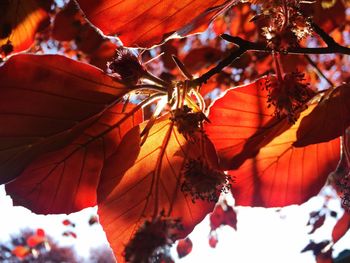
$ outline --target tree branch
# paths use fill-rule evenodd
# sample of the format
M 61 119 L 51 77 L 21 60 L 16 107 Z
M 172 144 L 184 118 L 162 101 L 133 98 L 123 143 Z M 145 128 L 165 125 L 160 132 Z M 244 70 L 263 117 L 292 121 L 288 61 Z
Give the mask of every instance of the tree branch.
M 238 49 L 236 48 L 235 47 L 233 51 L 231 51 L 230 55 L 225 58 L 218 63 L 217 65 L 201 76 L 195 79 L 191 80 L 190 81 L 190 85 L 195 87 L 198 86 L 203 85 L 201 84 L 205 83 L 214 75 L 221 72 L 223 68 L 224 68 L 229 65 L 235 60 L 238 58 L 248 50 L 244 45 L 240 45 Z
M 246 51 L 250 50 L 252 51 L 271 52 L 273 51 L 277 53 L 288 54 L 328 54 L 339 53 L 347 55 L 350 55 L 350 48 L 345 47 L 338 44 L 330 37 L 328 39 L 326 38 L 329 44 L 327 47 L 313 48 L 306 48 L 300 47 L 290 48 L 286 50 L 274 50 L 261 43 L 250 42 L 239 37 L 234 37 L 223 33 L 222 38 L 229 42 L 239 45 L 243 45 L 249 48 Z M 332 43 L 330 39 L 332 39 Z
M 206 82 L 214 75 L 221 72 L 223 68 L 229 65 L 247 51 L 272 52 L 284 54 L 301 54 L 305 55 L 310 54 L 339 54 L 350 55 L 350 48 L 343 46 L 339 44 L 321 28 L 316 24 L 312 22 L 311 24 L 314 30 L 323 40 L 327 45 L 327 47 L 311 48 L 300 47 L 296 47 L 290 48 L 286 50 L 275 50 L 266 46 L 266 44 L 262 43 L 253 42 L 237 37 L 226 34 L 220 35 L 223 39 L 236 45 L 240 48 L 236 48 L 231 52 L 229 56 L 220 61 L 217 65 L 201 76 L 197 78 L 190 81 L 191 86 L 199 86 Z

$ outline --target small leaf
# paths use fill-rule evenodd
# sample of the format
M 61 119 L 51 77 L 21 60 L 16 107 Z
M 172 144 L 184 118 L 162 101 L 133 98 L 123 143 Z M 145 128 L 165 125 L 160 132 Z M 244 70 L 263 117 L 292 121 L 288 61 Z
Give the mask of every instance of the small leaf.
M 30 249 L 28 247 L 19 245 L 17 246 L 12 250 L 12 254 L 16 256 L 17 258 L 22 259 L 23 259 L 30 254 Z
M 215 248 L 218 242 L 218 239 L 216 235 L 214 234 L 210 234 L 209 239 L 209 246 L 213 248 Z
M 70 226 L 75 227 L 75 224 L 68 219 L 66 219 L 62 221 L 62 224 L 66 226 Z
M 187 239 L 183 239 L 179 240 L 176 248 L 178 255 L 179 258 L 182 258 L 188 255 L 192 250 L 192 246 L 193 246 L 192 242 L 190 238 L 185 238 Z
M 226 204 L 224 208 L 223 205 L 220 204 L 215 207 L 214 211 L 210 214 L 210 223 L 211 231 L 213 231 L 223 225 L 227 225 L 230 226 L 236 230 L 237 230 L 237 216 L 235 210 L 230 206 Z
M 350 213 L 349 213 L 345 211 L 342 217 L 338 220 L 333 229 L 332 234 L 332 239 L 334 243 L 338 242 L 338 240 L 342 238 L 350 228 Z
M 34 248 L 39 245 L 46 241 L 46 237 L 41 235 L 36 234 L 32 234 L 34 235 L 29 236 L 26 240 L 27 245 L 31 248 Z

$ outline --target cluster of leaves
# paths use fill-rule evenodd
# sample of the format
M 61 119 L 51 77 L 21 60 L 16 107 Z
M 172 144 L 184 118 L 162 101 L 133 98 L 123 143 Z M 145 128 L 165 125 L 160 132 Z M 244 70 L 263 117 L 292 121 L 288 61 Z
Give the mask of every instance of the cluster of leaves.
M 345 131 L 350 124 L 349 91 L 350 54 L 348 32 L 347 1 L 310 1 L 287 0 L 261 1 L 218 0 L 152 1 L 81 0 L 71 1 L 62 7 L 51 1 L 31 0 L 3 1 L 0 10 L 0 53 L 4 62 L 0 69 L 0 180 L 15 203 L 40 214 L 71 213 L 97 204 L 100 220 L 118 261 L 149 262 L 156 260 L 171 261 L 164 252 L 177 239 L 184 238 L 213 209 L 220 193 L 231 191 L 237 205 L 272 207 L 300 204 L 317 194 L 332 171 L 332 181 L 344 200 L 344 207 L 349 209 L 349 133 Z M 153 242 L 147 242 L 149 233 L 154 235 Z

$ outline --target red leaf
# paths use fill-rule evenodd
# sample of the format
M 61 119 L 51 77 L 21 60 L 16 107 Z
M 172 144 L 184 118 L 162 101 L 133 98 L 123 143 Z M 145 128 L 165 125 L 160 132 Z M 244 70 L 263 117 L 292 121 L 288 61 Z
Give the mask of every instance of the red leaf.
M 193 245 L 191 239 L 187 238 L 185 239 L 179 240 L 176 248 L 178 255 L 179 258 L 182 258 L 188 255 L 192 250 Z
M 32 234 L 34 235 L 29 236 L 26 241 L 27 245 L 31 248 L 33 248 L 41 244 L 46 241 L 46 237 L 41 235 L 36 234 Z
M 119 103 L 104 112 L 99 119 L 80 136 L 67 146 L 60 150 L 48 153 L 38 158 L 29 166 L 24 171 L 16 180 L 6 185 L 6 192 L 12 197 L 14 204 L 24 206 L 36 213 L 44 214 L 63 213 L 70 213 L 78 211 L 87 207 L 96 206 L 96 192 L 104 162 L 116 149 L 124 134 L 142 121 L 142 110 L 138 107 L 132 106 L 124 107 L 124 103 Z
M 198 27 L 198 24 L 208 23 L 212 17 L 220 11 L 223 7 L 213 12 L 207 11 L 211 7 L 224 4 L 225 0 L 216 0 L 204 1 L 196 0 L 172 1 L 168 0 L 158 1 L 151 0 L 141 3 L 136 0 L 121 1 L 117 0 L 103 0 L 99 1 L 89 0 L 79 0 L 78 3 L 90 21 L 107 35 L 117 35 L 122 41 L 125 46 L 144 47 L 150 47 L 161 42 L 166 37 L 178 30 L 182 29 L 186 26 L 185 31 L 193 33 L 193 29 Z M 208 18 L 207 12 L 210 14 Z
M 144 130 L 145 124 L 140 127 L 136 127 L 126 134 L 116 152 L 107 160 L 103 170 L 100 184 L 98 189 L 100 221 L 107 235 L 109 241 L 119 261 L 123 262 L 122 254 L 125 246 L 143 221 L 159 215 L 162 211 L 174 219 L 180 218 L 184 230 L 177 234 L 177 239 L 185 236 L 214 208 L 214 203 L 198 200 L 194 204 L 191 200 L 191 196 L 188 196 L 181 191 L 181 184 L 183 180 L 184 165 L 191 159 L 205 158 L 211 165 L 216 168 L 217 162 L 214 148 L 209 141 L 203 138 L 205 157 L 198 144 L 187 140 L 178 132 L 173 121 L 169 120 L 169 114 L 158 119 L 150 130 L 146 141 L 140 149 L 140 130 Z
M 280 120 L 272 117 L 274 110 L 267 105 L 266 76 L 252 83 L 242 86 L 228 89 L 221 98 L 217 99 L 209 108 L 209 118 L 212 123 L 205 123 L 205 128 L 206 132 L 218 151 L 220 162 L 220 166 L 226 169 L 236 169 L 248 158 L 254 157 L 258 153 L 259 149 L 267 144 L 275 137 L 290 127 L 290 125 L 286 119 Z
M 210 226 L 212 231 L 217 229 L 218 228 L 223 225 L 228 225 L 237 230 L 237 216 L 235 211 L 231 206 L 225 205 L 225 209 L 221 204 L 216 206 L 214 210 L 210 215 Z
M 329 141 L 342 135 L 347 127 L 350 126 L 350 105 L 349 101 L 350 95 L 350 84 L 343 84 L 332 91 L 328 98 L 325 99 L 320 102 L 311 113 L 302 120 L 297 132 L 297 136 L 298 140 L 294 143 L 294 146 L 299 147 L 317 143 Z
M 70 219 L 66 219 L 62 221 L 62 224 L 66 226 L 74 226 L 76 225 L 69 220 Z
M 350 213 L 346 212 L 344 212 L 343 216 L 338 220 L 333 229 L 332 234 L 332 238 L 334 243 L 338 242 L 338 240 L 342 238 L 350 228 Z
M 340 144 L 338 139 L 325 143 L 314 145 L 310 145 L 303 148 L 296 148 L 291 145 L 296 139 L 296 131 L 300 124 L 300 120 L 305 116 L 311 112 L 314 106 L 310 106 L 307 110 L 302 113 L 298 121 L 292 127 L 276 137 L 269 143 L 266 146 L 262 147 L 256 157 L 246 160 L 238 170 L 229 171 L 229 174 L 235 178 L 235 182 L 231 189 L 236 201 L 236 205 L 274 207 L 284 206 L 294 204 L 300 204 L 306 201 L 311 197 L 317 194 L 324 185 L 329 174 L 335 169 L 340 156 Z
M 225 214 L 223 207 L 221 205 L 217 205 L 214 210 L 210 215 L 209 220 L 210 218 L 210 224 L 211 230 L 215 230 L 221 226 L 223 221 L 224 221 L 224 212 Z
M 19 52 L 29 48 L 33 42 L 36 32 L 42 27 L 45 22 L 48 26 L 49 20 L 49 16 L 46 9 L 42 5 L 39 0 L 15 0 L 11 1 L 1 1 L 0 6 L 0 57 L 5 56 L 12 52 Z M 5 46 L 9 44 L 11 46 Z
M 46 235 L 44 230 L 40 228 L 36 230 L 36 235 L 43 237 L 45 237 L 45 235 Z
M 18 55 L 10 58 L 0 69 L 0 90 L 1 94 L 0 101 L 0 183 L 6 183 L 16 178 L 31 161 L 41 154 L 56 150 L 64 146 L 78 135 L 98 117 L 98 113 L 105 109 L 111 103 L 129 91 L 125 86 L 106 75 L 101 71 L 94 67 L 56 55 L 37 56 L 33 55 Z

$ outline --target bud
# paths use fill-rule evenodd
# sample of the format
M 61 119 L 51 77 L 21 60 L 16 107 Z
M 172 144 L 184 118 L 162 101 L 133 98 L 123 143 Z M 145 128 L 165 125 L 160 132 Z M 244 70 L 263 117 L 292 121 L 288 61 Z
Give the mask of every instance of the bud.
M 297 47 L 299 41 L 312 34 L 312 28 L 308 17 L 304 17 L 299 11 L 300 7 L 300 1 L 292 0 L 282 1 L 262 1 L 261 12 L 254 21 L 258 22 L 262 30 L 262 35 L 266 38 L 268 46 L 273 49 L 282 50 L 286 50 L 290 47 Z
M 115 73 L 119 76 L 121 80 L 128 84 L 135 85 L 139 80 L 141 78 L 146 74 L 146 70 L 141 64 L 139 60 L 136 56 L 132 54 L 130 50 L 123 48 L 118 48 L 114 57 L 112 61 L 107 63 L 108 68 L 114 73 Z
M 231 189 L 231 185 L 232 179 L 221 171 L 212 168 L 208 166 L 206 162 L 200 159 L 189 159 L 185 165 L 184 177 L 184 181 L 181 187 L 181 191 L 192 196 L 192 200 L 193 204 L 197 199 L 205 200 L 209 202 L 217 202 L 219 197 L 221 193 L 227 193 Z

